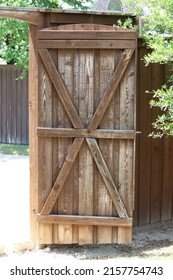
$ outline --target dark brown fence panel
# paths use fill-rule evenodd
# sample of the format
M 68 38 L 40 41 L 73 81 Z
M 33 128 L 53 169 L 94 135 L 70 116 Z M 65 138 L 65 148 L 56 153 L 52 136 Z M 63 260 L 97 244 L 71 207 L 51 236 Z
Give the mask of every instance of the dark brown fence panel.
M 20 70 L 17 70 L 14 65 L 0 65 L 0 143 L 19 144 L 28 144 L 28 78 L 15 80 L 20 76 Z
M 136 226 L 147 225 L 172 219 L 173 199 L 173 174 L 172 170 L 173 162 L 173 138 L 153 139 L 148 136 L 152 130 L 152 123 L 155 119 L 158 113 L 157 108 L 151 109 L 149 103 L 152 97 L 153 90 L 159 88 L 163 84 L 166 79 L 167 73 L 167 67 L 163 65 L 155 64 L 145 67 L 144 61 L 141 59 L 149 52 L 145 47 L 138 47 L 138 67 L 137 76 L 138 82 L 137 91 L 137 130 L 142 132 L 137 136 L 136 157 L 136 189 L 135 202 L 134 225 Z M 145 93 L 148 89 L 149 93 Z

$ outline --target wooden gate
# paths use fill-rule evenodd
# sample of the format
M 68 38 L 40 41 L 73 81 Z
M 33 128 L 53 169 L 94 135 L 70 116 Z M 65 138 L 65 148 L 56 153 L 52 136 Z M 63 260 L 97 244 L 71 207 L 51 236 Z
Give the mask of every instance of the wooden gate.
M 37 34 L 37 48 L 39 55 L 39 84 L 38 107 L 38 126 L 37 130 L 38 142 L 38 213 L 36 213 L 38 225 L 38 244 L 103 243 L 126 243 L 131 242 L 132 234 L 132 219 L 134 199 L 135 111 L 135 70 L 136 32 L 128 30 L 117 30 L 113 27 L 90 24 L 76 24 L 41 29 Z

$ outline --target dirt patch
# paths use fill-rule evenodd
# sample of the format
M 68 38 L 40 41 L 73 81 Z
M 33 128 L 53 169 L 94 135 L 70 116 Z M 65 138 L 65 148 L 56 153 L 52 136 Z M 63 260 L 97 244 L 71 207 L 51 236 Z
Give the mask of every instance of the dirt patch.
M 173 259 L 173 225 L 171 224 L 157 229 L 152 229 L 139 232 L 133 234 L 133 240 L 132 244 L 126 244 L 128 245 L 120 244 L 113 244 L 91 245 L 70 245 L 46 246 L 42 249 L 34 249 L 31 244 L 27 243 L 27 248 L 25 243 L 16 245 L 12 248 L 6 247 L 4 254 L 1 255 L 1 259 L 13 257 L 18 258 L 36 258 L 45 260 L 49 259 L 75 259 L 79 260 L 104 259 L 129 258 L 133 259 L 138 258 Z M 19 249 L 15 251 L 16 247 Z

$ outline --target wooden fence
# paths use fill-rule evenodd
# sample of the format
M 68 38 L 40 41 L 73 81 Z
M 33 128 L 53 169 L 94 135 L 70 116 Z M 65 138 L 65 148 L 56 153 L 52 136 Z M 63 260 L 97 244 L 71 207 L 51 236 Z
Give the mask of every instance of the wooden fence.
M 173 138 L 153 139 L 148 137 L 148 136 L 152 130 L 152 124 L 158 113 L 158 109 L 150 109 L 149 102 L 152 97 L 152 91 L 162 86 L 168 74 L 168 68 L 163 65 L 155 64 L 145 67 L 144 63 L 142 59 L 148 51 L 146 48 L 142 47 L 138 43 L 138 68 L 137 75 L 138 79 L 137 94 L 137 130 L 142 132 L 137 136 L 136 155 L 136 184 L 135 202 L 134 225 L 139 226 L 152 224 L 173 219 L 173 174 L 172 170 L 173 162 Z M 145 93 L 148 89 L 149 93 Z
M 0 143 L 19 144 L 28 144 L 28 78 L 22 79 L 15 80 L 20 76 L 20 70 L 17 70 L 14 65 L 0 65 Z
M 134 226 L 148 225 L 173 219 L 173 174 L 172 170 L 173 162 L 173 138 L 155 139 L 149 138 L 148 135 L 152 130 L 152 124 L 157 114 L 157 110 L 150 109 L 149 102 L 153 93 L 146 94 L 145 91 L 148 90 L 152 92 L 153 89 L 161 86 L 166 78 L 167 74 L 166 66 L 155 64 L 145 67 L 142 58 L 147 52 L 145 47 L 138 47 L 138 59 L 137 76 L 138 80 L 137 93 L 137 130 L 142 132 L 137 135 L 136 158 L 136 182 L 135 201 Z M 27 79 L 15 81 L 15 78 L 19 75 L 14 66 L 0 66 L 0 142 L 5 143 L 19 143 L 28 144 L 28 104 Z

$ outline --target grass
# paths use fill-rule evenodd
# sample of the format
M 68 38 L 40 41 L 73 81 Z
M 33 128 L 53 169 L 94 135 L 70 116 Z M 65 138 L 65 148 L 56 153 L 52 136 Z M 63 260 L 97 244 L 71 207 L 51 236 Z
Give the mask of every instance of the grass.
M 21 145 L 5 144 L 0 144 L 0 154 L 5 154 L 20 155 L 29 155 L 29 146 L 27 145 Z

